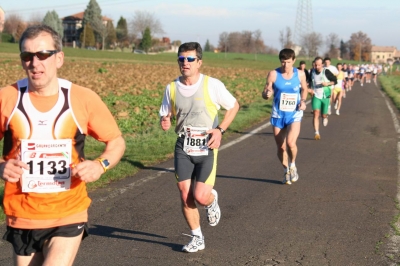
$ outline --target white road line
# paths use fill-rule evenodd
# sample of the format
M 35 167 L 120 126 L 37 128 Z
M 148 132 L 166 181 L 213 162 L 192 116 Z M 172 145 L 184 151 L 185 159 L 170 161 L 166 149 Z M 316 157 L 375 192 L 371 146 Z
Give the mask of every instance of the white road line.
M 395 257 L 397 256 L 400 250 L 399 251 L 400 241 L 400 236 L 396 235 L 396 234 L 392 228 L 391 232 L 386 253 L 386 258 Z M 400 138 L 400 128 L 398 119 L 396 114 L 389 102 L 386 98 L 384 93 L 383 92 L 379 90 L 381 94 L 384 99 L 387 106 L 391 114 L 397 136 L 398 139 Z M 397 163 L 398 168 L 397 181 L 397 194 L 396 196 L 397 204 L 400 204 L 400 141 L 398 140 L 397 145 L 397 159 L 398 165 Z M 400 225 L 399 221 L 396 221 L 395 226 L 400 229 Z M 395 261 L 390 265 L 397 265 Z M 398 211 L 398 210 L 397 209 L 395 214 L 397 217 Z
M 167 171 L 160 171 L 153 175 L 148 176 L 133 182 L 122 188 L 121 188 L 114 190 L 109 194 L 105 197 L 98 199 L 97 201 L 103 202 L 113 198 L 126 192 L 127 191 L 139 186 L 149 181 L 157 178 L 164 174 L 174 170 L 174 168 L 168 168 Z M 224 145 L 219 148 L 219 151 L 230 147 L 248 138 L 257 133 L 270 126 L 270 122 L 267 123 L 255 129 L 241 137 Z M 311 102 L 310 100 L 305 103 L 308 104 Z

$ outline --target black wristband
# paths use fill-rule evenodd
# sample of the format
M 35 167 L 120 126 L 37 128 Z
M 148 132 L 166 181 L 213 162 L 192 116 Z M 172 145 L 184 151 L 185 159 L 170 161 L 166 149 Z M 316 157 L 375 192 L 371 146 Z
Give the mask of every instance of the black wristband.
M 222 135 L 226 132 L 224 131 L 226 130 L 222 129 L 219 125 L 215 128 L 218 129 L 219 129 Z

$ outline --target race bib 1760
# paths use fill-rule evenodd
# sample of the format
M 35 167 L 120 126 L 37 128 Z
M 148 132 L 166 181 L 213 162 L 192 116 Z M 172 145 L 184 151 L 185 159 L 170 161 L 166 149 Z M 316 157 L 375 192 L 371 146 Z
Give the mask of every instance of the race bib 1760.
M 298 95 L 299 94 L 293 93 L 281 93 L 279 109 L 282 111 L 285 111 L 292 112 L 296 110 Z
M 22 176 L 22 192 L 51 193 L 58 192 L 62 192 L 70 189 L 71 181 L 71 169 L 70 169 L 72 150 L 72 139 L 46 140 L 39 140 L 25 139 L 21 141 L 21 160 L 25 163 L 29 165 L 30 169 L 28 170 L 23 169 L 24 172 Z
M 188 127 L 184 126 L 185 134 L 184 145 L 183 150 L 184 150 L 186 154 L 193 156 L 201 156 L 208 155 L 208 148 L 207 144 L 208 140 L 208 134 L 205 132 L 209 129 L 202 127 Z

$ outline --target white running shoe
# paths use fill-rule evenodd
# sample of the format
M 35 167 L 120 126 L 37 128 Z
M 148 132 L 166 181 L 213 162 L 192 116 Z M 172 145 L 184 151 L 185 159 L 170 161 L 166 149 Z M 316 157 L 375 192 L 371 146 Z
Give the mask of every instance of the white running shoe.
M 282 182 L 284 184 L 290 185 L 292 184 L 290 178 L 291 180 L 291 177 L 290 172 L 286 172 L 284 175 L 284 178 Z
M 361 86 L 363 86 L 363 83 L 361 83 Z
M 325 128 L 328 124 L 328 118 L 326 117 L 327 118 L 323 118 L 323 126 L 325 126 Z
M 331 115 L 331 106 L 329 106 L 328 109 L 328 115 Z
M 207 206 L 205 207 L 207 215 L 207 219 L 209 223 L 210 226 L 215 226 L 218 224 L 221 217 L 221 213 L 220 208 L 218 204 L 218 194 L 216 190 L 212 189 L 211 193 L 215 196 L 213 203 L 209 206 Z
M 335 104 L 334 109 L 335 107 L 335 111 L 337 109 L 338 105 L 338 101 L 336 101 Z
M 295 167 L 291 167 L 290 170 L 290 176 L 291 182 L 296 182 L 299 178 L 298 171 L 297 173 L 297 168 Z
M 340 115 L 339 110 L 336 110 L 336 115 Z
M 190 242 L 187 245 L 183 246 L 182 251 L 190 253 L 196 252 L 205 249 L 204 236 L 202 238 L 196 235 L 193 235 L 183 234 L 189 236 L 192 238 Z
M 343 98 L 346 98 L 346 94 L 343 94 Z

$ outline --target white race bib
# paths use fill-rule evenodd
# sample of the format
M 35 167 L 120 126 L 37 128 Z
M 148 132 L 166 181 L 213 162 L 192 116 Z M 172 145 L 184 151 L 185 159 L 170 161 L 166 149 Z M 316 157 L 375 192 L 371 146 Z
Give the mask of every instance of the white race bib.
M 279 109 L 282 111 L 292 112 L 296 110 L 298 94 L 294 93 L 281 93 Z
M 24 172 L 22 176 L 22 192 L 51 193 L 58 192 L 62 192 L 70 189 L 71 181 L 71 169 L 70 169 L 72 150 L 72 139 L 46 140 L 41 140 L 23 139 L 21 142 L 21 160 L 30 166 L 30 170 L 23 169 Z
M 185 136 L 183 150 L 184 150 L 186 154 L 193 156 L 203 156 L 208 155 L 208 145 L 207 147 L 208 139 L 208 134 L 205 132 L 209 129 L 202 127 L 188 127 L 184 126 Z

